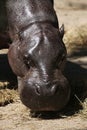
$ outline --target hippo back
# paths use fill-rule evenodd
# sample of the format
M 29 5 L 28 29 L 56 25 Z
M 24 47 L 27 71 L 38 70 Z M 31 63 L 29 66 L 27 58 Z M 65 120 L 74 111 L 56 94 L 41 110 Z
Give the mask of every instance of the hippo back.
M 17 33 L 22 30 L 26 28 L 32 24 L 39 21 L 40 22 L 49 22 L 53 24 L 54 26 L 58 28 L 58 22 L 56 14 L 53 8 L 53 0 L 43 0 L 45 1 L 35 0 L 34 1 L 32 0 L 8 0 L 7 5 L 8 11 L 7 9 L 9 17 L 8 18 L 10 26 L 10 30 L 11 29 L 13 33 Z M 14 7 L 14 11 L 13 9 Z

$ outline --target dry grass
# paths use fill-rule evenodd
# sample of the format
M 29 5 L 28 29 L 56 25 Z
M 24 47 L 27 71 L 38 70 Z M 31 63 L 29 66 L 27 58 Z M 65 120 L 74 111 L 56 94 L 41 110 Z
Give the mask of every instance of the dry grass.
M 87 51 L 87 25 L 83 25 L 78 27 L 72 28 L 65 33 L 64 40 L 67 50 L 69 56 L 70 55 L 74 53 L 82 50 L 83 52 L 86 51 Z
M 18 94 L 17 90 L 12 89 L 8 89 L 8 87 L 9 83 L 7 82 L 0 82 L 0 106 L 3 106 L 16 101 L 18 98 Z
M 79 111 L 79 114 L 82 118 L 87 119 L 87 97 L 83 103 L 83 109 Z

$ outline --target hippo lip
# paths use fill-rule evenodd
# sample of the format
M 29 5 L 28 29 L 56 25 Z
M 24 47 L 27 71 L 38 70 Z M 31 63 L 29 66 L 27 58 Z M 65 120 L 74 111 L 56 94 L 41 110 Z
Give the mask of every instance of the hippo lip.
M 21 102 L 22 101 L 24 105 L 25 105 L 29 108 L 34 111 L 58 111 L 62 109 L 67 103 L 69 99 L 70 94 L 69 90 L 66 95 L 65 93 L 65 96 L 61 96 L 58 94 L 57 96 L 57 94 L 53 97 L 47 97 L 43 96 L 45 97 L 35 96 L 35 98 L 33 94 L 33 97 L 29 97 L 31 96 L 27 97 L 23 95 L 25 94 L 21 95 L 20 93 Z

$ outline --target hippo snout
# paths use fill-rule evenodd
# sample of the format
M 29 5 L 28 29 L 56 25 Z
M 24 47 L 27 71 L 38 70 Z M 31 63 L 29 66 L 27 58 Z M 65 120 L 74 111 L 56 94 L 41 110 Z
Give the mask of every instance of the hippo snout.
M 23 103 L 24 104 L 32 110 L 37 111 L 57 111 L 63 108 L 67 103 L 70 97 L 70 88 L 67 80 L 62 74 L 62 78 L 54 80 L 50 80 L 49 82 L 43 82 L 39 76 L 39 75 L 34 73 L 33 75 L 33 72 L 30 78 L 29 75 L 30 77 L 30 73 L 28 74 L 24 77 L 22 78 L 18 78 L 18 82 L 19 90 L 20 97 Z M 33 76 L 34 74 L 34 78 Z M 61 78 L 61 75 L 60 76 Z

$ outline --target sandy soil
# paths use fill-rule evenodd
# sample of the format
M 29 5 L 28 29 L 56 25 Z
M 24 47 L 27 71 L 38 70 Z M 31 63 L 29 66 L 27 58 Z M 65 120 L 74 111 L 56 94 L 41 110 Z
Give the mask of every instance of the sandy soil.
M 87 130 L 87 119 L 82 117 L 80 114 L 75 114 L 71 116 L 62 116 L 61 118 L 57 117 L 53 119 L 43 119 L 39 118 L 40 114 L 37 119 L 30 116 L 30 110 L 25 107 L 21 102 L 18 96 L 18 98 L 15 102 L 2 107 L 0 107 L 0 130 L 49 130 L 47 129 L 52 130 Z M 78 0 L 55 0 L 55 9 L 57 13 L 60 25 L 63 23 L 64 23 L 66 31 L 74 27 L 82 25 L 87 23 L 87 7 L 86 9 L 87 1 L 85 0 L 79 0 L 79 2 L 78 4 Z M 3 54 L 3 51 L 2 52 Z
M 85 0 L 79 0 L 79 3 L 78 0 L 64 0 L 60 1 L 62 0 L 57 1 L 59 0 L 54 0 L 55 2 L 55 8 L 59 21 L 60 27 L 62 23 L 63 24 L 64 24 L 66 30 L 71 28 L 81 26 L 79 25 L 87 24 L 87 1 Z
M 0 119 L 1 117 L 0 124 L 0 128 L 1 128 L 0 130 L 48 130 L 46 129 L 53 130 L 87 130 L 87 120 L 82 118 L 78 116 L 71 116 L 66 118 L 65 116 L 65 118 L 53 119 L 44 119 L 36 118 L 32 118 L 28 115 L 30 114 L 28 109 L 20 103 L 20 101 L 17 102 L 12 104 L 7 105 L 6 107 L 2 107 L 0 108 L 0 112 L 3 112 L 1 113 L 0 114 Z

